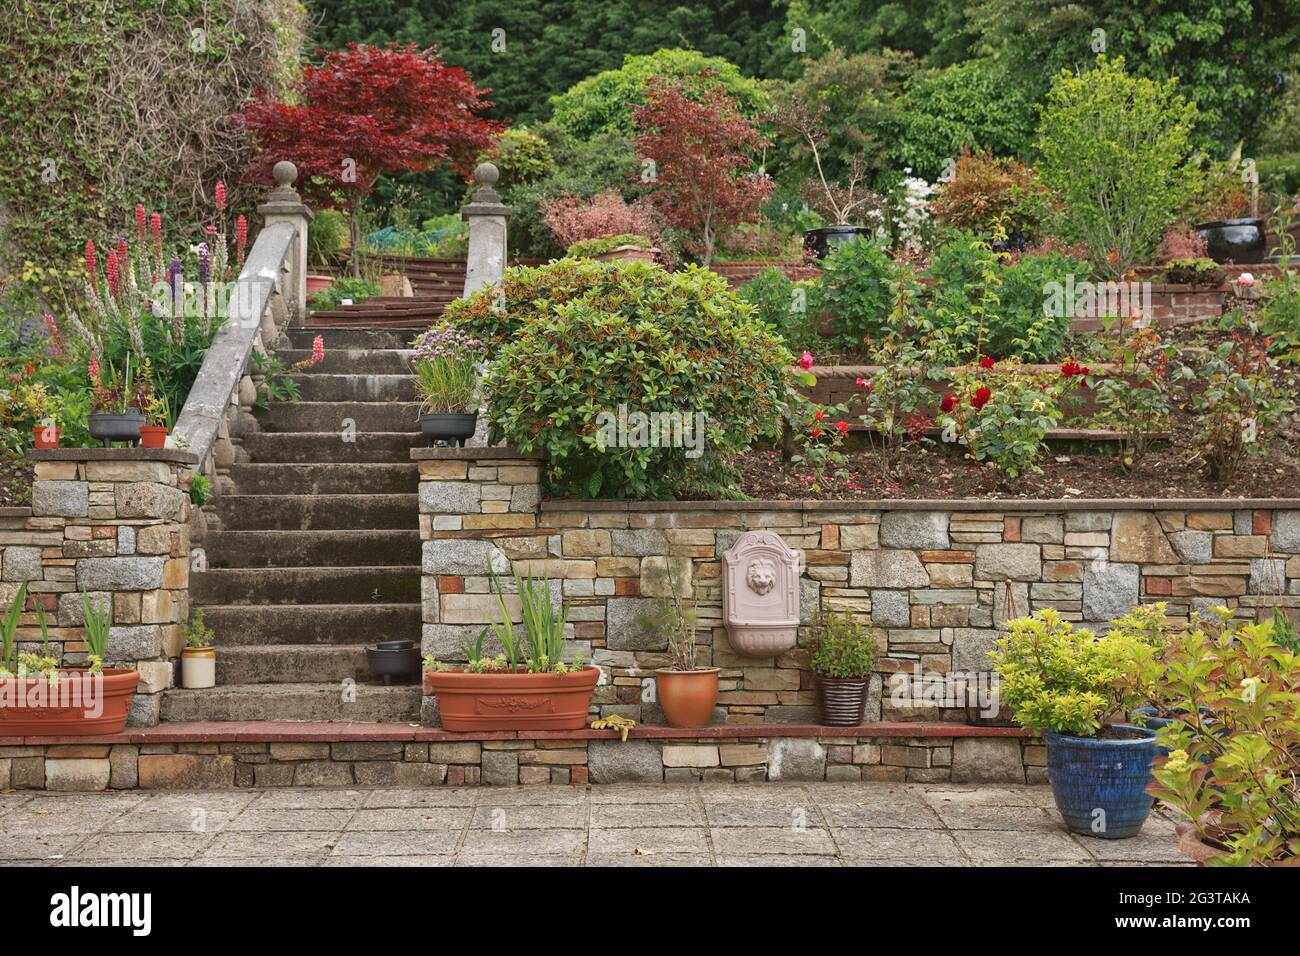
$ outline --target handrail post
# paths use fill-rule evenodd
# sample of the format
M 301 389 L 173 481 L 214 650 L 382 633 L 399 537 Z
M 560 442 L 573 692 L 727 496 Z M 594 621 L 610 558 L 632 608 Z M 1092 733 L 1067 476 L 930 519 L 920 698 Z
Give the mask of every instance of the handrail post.
M 469 233 L 465 283 L 463 293 L 465 297 L 483 287 L 500 283 L 506 264 L 507 254 L 507 222 L 512 212 L 493 188 L 499 177 L 498 168 L 491 163 L 482 163 L 474 170 L 474 178 L 478 187 L 469 203 L 462 209 L 462 217 L 468 224 Z
M 306 291 L 308 224 L 314 216 L 310 210 L 293 187 L 299 172 L 292 162 L 280 161 L 272 168 L 276 186 L 268 195 L 267 201 L 256 208 L 267 226 L 281 222 L 289 223 L 295 231 L 294 247 L 287 258 L 290 288 L 284 290 L 284 298 L 290 307 L 289 325 L 298 326 L 305 322 L 307 308 Z

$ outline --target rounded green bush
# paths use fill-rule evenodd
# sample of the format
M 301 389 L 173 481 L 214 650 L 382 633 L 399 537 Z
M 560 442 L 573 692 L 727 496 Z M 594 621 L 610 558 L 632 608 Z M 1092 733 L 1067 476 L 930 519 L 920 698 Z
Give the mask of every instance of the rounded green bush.
M 550 491 L 590 497 L 671 497 L 697 490 L 725 493 L 723 457 L 746 449 L 757 437 L 779 435 L 794 359 L 777 334 L 757 318 L 717 274 L 694 267 L 672 273 L 653 263 L 564 259 L 536 268 L 518 267 L 507 270 L 500 287 L 486 288 L 450 306 L 445 318 L 494 346 L 485 380 L 492 433 L 520 450 L 546 452 Z M 672 447 L 643 445 L 634 433 L 637 413 L 673 413 L 684 429 L 669 436 Z M 618 432 L 633 436 L 634 442 L 619 442 Z

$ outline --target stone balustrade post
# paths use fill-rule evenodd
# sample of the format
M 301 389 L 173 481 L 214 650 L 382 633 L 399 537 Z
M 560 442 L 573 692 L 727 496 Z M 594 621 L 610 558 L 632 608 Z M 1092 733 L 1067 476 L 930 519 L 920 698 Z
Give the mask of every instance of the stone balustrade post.
M 499 177 L 498 169 L 491 163 L 482 163 L 475 169 L 474 176 L 477 188 L 470 203 L 463 208 L 462 215 L 468 224 L 469 234 L 466 275 L 463 295 L 467 296 L 483 287 L 500 283 L 507 260 L 507 221 L 511 214 L 510 208 L 503 204 L 494 186 Z
M 267 195 L 267 201 L 256 208 L 266 226 L 281 222 L 289 223 L 296 232 L 294 247 L 286 259 L 288 276 L 287 286 L 282 289 L 288 310 L 283 319 L 285 325 L 300 326 L 305 320 L 307 312 L 306 288 L 308 224 L 314 216 L 293 187 L 298 174 L 297 168 L 290 161 L 279 161 L 274 168 L 273 173 L 277 186 Z M 266 346 L 271 347 L 278 343 L 265 341 Z M 273 316 L 277 324 L 281 322 L 281 316 Z

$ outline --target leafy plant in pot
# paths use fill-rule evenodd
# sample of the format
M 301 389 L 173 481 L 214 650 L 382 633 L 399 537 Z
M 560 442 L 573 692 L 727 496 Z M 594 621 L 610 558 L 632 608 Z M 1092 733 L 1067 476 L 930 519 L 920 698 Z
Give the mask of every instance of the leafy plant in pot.
M 26 385 L 18 391 L 18 406 L 24 409 L 28 417 L 36 423 L 32 430 L 34 447 L 38 449 L 50 449 L 59 447 L 60 431 L 57 420 L 62 404 L 60 397 L 51 393 L 45 383 L 38 382 Z
M 442 323 L 431 328 L 413 343 L 415 352 L 411 359 L 415 373 L 417 389 L 421 399 L 420 420 L 421 431 L 431 445 L 439 441 L 462 446 L 474 435 L 477 425 L 478 380 L 479 364 L 486 356 L 486 349 L 479 339 L 449 323 Z
M 59 658 L 51 653 L 48 640 L 48 626 L 42 604 L 35 602 L 34 611 L 43 641 L 40 654 L 17 651 L 16 640 L 27 597 L 27 584 L 21 584 L 9 608 L 0 618 L 0 697 L 6 704 L 0 707 L 0 735 L 109 734 L 122 732 L 140 673 L 133 669 L 104 668 L 111 627 L 111 605 L 94 606 L 83 591 L 84 639 L 87 650 L 87 667 L 60 669 Z
M 1071 832 L 1113 840 L 1137 835 L 1153 803 L 1146 791 L 1156 753 L 1156 731 L 1131 725 L 1105 723 L 1109 716 L 1140 704 L 1154 674 L 1155 647 L 1122 628 L 1097 636 L 1085 629 L 1076 629 L 1053 609 L 1044 609 L 1031 616 L 1010 620 L 991 657 L 1000 679 L 1001 698 L 1011 707 L 1016 722 L 1042 735 L 1047 751 L 1048 775 L 1058 809 Z
M 142 367 L 132 365 L 132 356 L 129 352 L 125 355 L 120 372 L 108 359 L 101 364 L 93 355 L 88 366 L 92 395 L 92 410 L 88 419 L 88 428 L 92 437 L 102 440 L 105 448 L 110 447 L 114 441 L 125 441 L 133 445 L 139 442 L 141 429 L 146 421 L 143 409 L 152 402 L 153 392 L 147 360 Z
M 1155 767 L 1151 793 L 1192 821 L 1179 827 L 1181 851 L 1206 866 L 1298 866 L 1300 860 L 1300 655 L 1276 641 L 1277 619 L 1254 623 L 1231 621 L 1231 610 L 1216 606 L 1217 622 L 1197 622 L 1176 635 L 1166 656 L 1165 693 L 1184 717 L 1160 730 L 1160 741 L 1169 755 Z
M 1265 223 L 1258 215 L 1257 177 L 1252 166 L 1243 165 L 1240 142 L 1227 160 L 1211 163 L 1194 174 L 1193 191 L 1189 204 L 1188 215 L 1196 222 L 1195 231 L 1206 243 L 1209 257 L 1219 263 L 1230 262 L 1239 264 L 1263 262 L 1266 249 Z
M 719 668 L 699 666 L 699 647 L 695 638 L 699 615 L 693 601 L 681 598 L 679 576 L 670 566 L 669 577 L 671 596 L 658 598 L 655 612 L 640 619 L 644 624 L 665 637 L 670 660 L 669 666 L 655 670 L 658 700 L 670 727 L 706 726 L 710 721 L 719 691 Z
M 814 624 L 808 642 L 811 669 L 815 675 L 821 723 L 833 726 L 850 726 L 862 723 L 873 669 L 876 641 L 875 631 L 862 624 L 848 608 L 838 612 L 823 609 Z
M 164 448 L 173 420 L 169 403 L 165 394 L 158 392 L 150 400 L 144 410 L 146 422 L 140 429 L 140 445 L 144 448 Z
M 189 622 L 180 625 L 180 631 L 186 642 L 182 652 L 181 666 L 182 670 L 182 687 L 188 689 L 203 689 L 215 686 L 216 680 L 216 657 L 212 645 L 214 634 L 211 628 L 205 624 L 203 609 L 195 609 Z
M 527 730 L 574 730 L 586 727 L 587 711 L 601 670 L 584 664 L 579 654 L 571 665 L 562 662 L 568 609 L 562 601 L 557 611 L 549 580 L 512 572 L 512 594 L 517 594 L 522 625 L 516 626 L 504 588 L 489 558 L 488 571 L 492 587 L 497 596 L 499 621 L 486 628 L 465 649 L 466 665 L 454 669 L 428 655 L 425 659 L 425 684 L 436 697 L 443 728 L 450 731 Z M 502 649 L 496 657 L 485 656 L 482 643 L 493 632 Z

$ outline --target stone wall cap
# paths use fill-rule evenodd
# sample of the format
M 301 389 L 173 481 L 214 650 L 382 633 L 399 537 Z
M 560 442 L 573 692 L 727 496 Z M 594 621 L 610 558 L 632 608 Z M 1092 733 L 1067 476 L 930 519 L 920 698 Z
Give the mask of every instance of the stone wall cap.
M 25 456 L 30 460 L 44 461 L 159 461 L 190 465 L 198 464 L 198 458 L 194 453 L 178 448 L 152 448 L 128 447 L 126 448 L 80 448 L 28 449 Z
M 651 512 L 721 511 L 727 512 L 790 511 L 844 512 L 849 511 L 923 511 L 1008 512 L 1128 511 L 1199 511 L 1260 509 L 1275 510 L 1300 510 L 1300 498 L 1293 498 L 1085 499 L 1037 499 L 1005 498 L 793 500 L 637 501 L 618 499 L 579 499 L 561 498 L 542 501 L 540 510 L 555 512 L 617 512 L 633 510 Z
M 525 452 L 507 447 L 420 447 L 410 449 L 410 459 L 416 461 L 435 460 L 447 460 L 460 461 L 482 459 L 511 459 L 537 461 L 542 461 L 544 457 L 541 453 Z
M 28 506 L 5 506 L 0 508 L 0 518 L 25 518 L 31 516 L 31 508 Z

